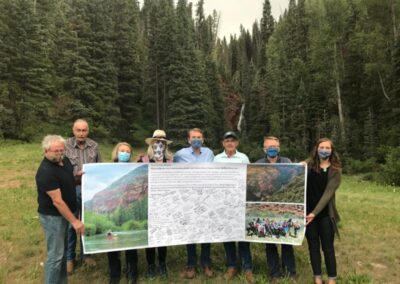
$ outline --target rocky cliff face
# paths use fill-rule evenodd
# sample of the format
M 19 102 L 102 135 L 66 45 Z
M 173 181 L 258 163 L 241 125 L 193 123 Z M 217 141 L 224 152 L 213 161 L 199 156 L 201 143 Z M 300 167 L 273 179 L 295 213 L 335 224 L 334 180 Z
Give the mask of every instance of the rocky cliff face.
M 89 201 L 85 202 L 85 210 L 98 213 L 107 213 L 112 212 L 118 208 L 124 208 L 129 206 L 132 202 L 146 198 L 148 193 L 148 165 L 142 165 L 123 176 L 98 193 Z
M 241 108 L 243 103 L 239 93 L 234 91 L 232 87 L 231 87 L 225 82 L 221 80 L 221 82 L 220 82 L 224 97 L 225 113 L 225 121 L 227 125 L 227 129 L 233 130 L 237 130 L 238 123 L 240 115 Z

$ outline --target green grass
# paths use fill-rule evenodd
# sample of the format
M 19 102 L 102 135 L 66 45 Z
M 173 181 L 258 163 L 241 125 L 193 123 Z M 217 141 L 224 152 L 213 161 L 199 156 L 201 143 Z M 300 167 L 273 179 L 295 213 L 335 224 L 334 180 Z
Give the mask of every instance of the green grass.
M 399 187 L 384 186 L 369 182 L 361 181 L 357 177 L 345 176 L 337 195 L 337 205 L 342 218 L 340 226 L 341 239 L 336 242 L 339 283 L 399 283 L 400 255 L 398 251 L 400 236 L 399 226 L 400 222 L 399 207 L 400 202 Z M 8 141 L 0 143 L 0 175 L 2 179 L 0 186 L 0 206 L 2 210 L 0 217 L 0 283 L 42 283 L 44 272 L 42 264 L 46 258 L 46 251 L 43 233 L 37 215 L 37 195 L 34 180 L 35 173 L 42 156 L 40 145 Z M 144 250 L 139 251 L 140 280 L 147 283 L 223 283 L 224 263 L 224 252 L 222 244 L 212 244 L 213 266 L 217 273 L 216 279 L 206 280 L 200 274 L 194 281 L 185 281 L 179 276 L 186 260 L 186 251 L 184 246 L 170 247 L 168 251 L 168 264 L 170 276 L 168 281 L 155 280 L 147 281 L 142 277 L 146 268 Z M 98 254 L 94 257 L 98 263 L 97 267 L 92 269 L 78 264 L 76 273 L 69 277 L 69 283 L 108 283 L 108 269 L 106 254 Z M 312 283 L 312 273 L 309 263 L 306 241 L 303 246 L 295 248 L 298 277 L 296 282 L 284 279 L 278 283 Z M 257 283 L 268 283 L 264 244 L 252 244 L 253 260 Z M 101 145 L 103 160 L 109 161 L 112 149 L 111 145 Z M 242 275 L 230 283 L 245 283 Z

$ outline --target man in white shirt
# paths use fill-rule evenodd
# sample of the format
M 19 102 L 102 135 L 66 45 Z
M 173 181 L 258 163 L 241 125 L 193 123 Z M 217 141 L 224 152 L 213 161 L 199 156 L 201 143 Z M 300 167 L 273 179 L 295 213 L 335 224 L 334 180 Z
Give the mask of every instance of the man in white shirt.
M 214 157 L 214 162 L 235 163 L 244 163 L 248 164 L 250 162 L 247 156 L 237 150 L 239 143 L 239 139 L 236 133 L 231 131 L 229 131 L 224 134 L 222 143 L 225 151 L 221 153 Z M 242 265 L 242 269 L 245 275 L 245 277 L 248 283 L 255 283 L 255 278 L 252 272 L 252 260 L 249 242 L 238 242 L 239 253 Z M 236 259 L 236 246 L 235 242 L 225 242 L 224 246 L 226 254 L 226 262 L 227 270 L 225 274 L 225 279 L 228 280 L 232 279 L 238 272 L 238 267 Z

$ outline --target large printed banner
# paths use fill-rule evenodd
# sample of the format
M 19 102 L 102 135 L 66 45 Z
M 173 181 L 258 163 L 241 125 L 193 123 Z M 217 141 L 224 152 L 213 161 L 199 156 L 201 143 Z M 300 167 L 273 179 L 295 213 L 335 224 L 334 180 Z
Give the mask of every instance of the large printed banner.
M 109 163 L 85 164 L 82 186 L 83 220 L 86 230 L 83 240 L 85 254 L 149 247 L 178 245 L 194 243 L 205 243 L 235 241 L 244 241 L 301 245 L 305 232 L 305 200 L 306 170 L 302 164 L 238 164 L 216 163 L 174 164 Z

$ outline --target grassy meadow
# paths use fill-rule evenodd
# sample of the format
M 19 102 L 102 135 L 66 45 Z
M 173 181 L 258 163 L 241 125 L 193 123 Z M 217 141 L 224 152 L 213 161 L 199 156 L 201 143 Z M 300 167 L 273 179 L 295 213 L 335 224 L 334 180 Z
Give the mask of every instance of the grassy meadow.
M 399 249 L 400 231 L 399 227 L 400 221 L 399 207 L 400 201 L 400 188 L 380 185 L 363 181 L 355 176 L 345 176 L 341 187 L 337 195 L 337 205 L 342 218 L 340 226 L 341 239 L 336 242 L 339 283 L 400 283 L 400 254 Z M 44 272 L 43 262 L 46 258 L 44 235 L 37 216 L 37 196 L 34 177 L 42 155 L 39 143 L 29 144 L 8 141 L 0 143 L 0 175 L 2 179 L 0 186 L 0 206 L 2 210 L 0 217 L 0 283 L 42 283 Z M 217 274 L 214 279 L 207 280 L 200 274 L 192 281 L 183 280 L 179 275 L 186 261 L 186 250 L 184 246 L 170 247 L 168 251 L 168 259 L 169 277 L 168 281 L 144 279 L 143 275 L 146 268 L 144 250 L 139 251 L 140 283 L 223 283 L 224 263 L 224 253 L 222 244 L 213 244 L 212 249 L 213 266 Z M 94 256 L 98 264 L 94 269 L 78 264 L 75 273 L 69 277 L 69 283 L 108 283 L 108 273 L 107 258 L 105 254 L 98 254 Z M 307 245 L 305 240 L 302 246 L 295 248 L 298 277 L 296 281 L 285 279 L 277 283 L 312 283 L 312 274 L 308 259 Z M 252 244 L 254 271 L 258 283 L 268 283 L 264 244 Z M 112 147 L 101 145 L 103 160 L 109 161 Z M 240 276 L 230 283 L 245 283 L 243 276 Z

